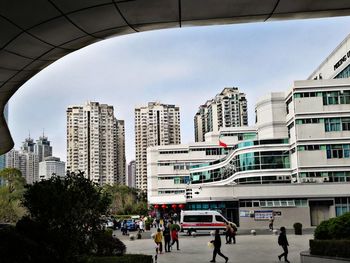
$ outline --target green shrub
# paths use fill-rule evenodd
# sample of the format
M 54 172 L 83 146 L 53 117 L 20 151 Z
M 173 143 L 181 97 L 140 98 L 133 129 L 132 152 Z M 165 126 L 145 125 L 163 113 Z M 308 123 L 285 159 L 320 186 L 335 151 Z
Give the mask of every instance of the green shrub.
M 315 239 L 321 240 L 338 239 L 350 239 L 350 212 L 335 218 L 333 218 L 323 222 L 315 229 L 315 233 L 314 235 Z
M 134 254 L 136 255 L 131 254 L 127 254 L 122 256 L 116 257 L 93 257 L 91 263 L 152 263 L 153 261 L 153 259 L 151 255 L 142 255 Z
M 123 255 L 126 251 L 126 247 L 124 243 L 117 238 L 113 237 L 110 233 L 106 231 L 107 232 L 102 232 L 96 235 L 95 240 L 95 244 L 96 246 L 94 251 L 96 255 L 101 256 L 118 256 Z
M 333 220 L 330 221 L 329 226 L 329 232 L 332 238 L 335 239 L 350 239 L 350 213 L 346 213 L 341 216 L 338 217 Z
M 332 218 L 332 219 L 324 221 L 316 228 L 314 234 L 314 238 L 320 240 L 328 240 L 332 239 L 329 229 L 329 225 L 337 218 Z
M 310 254 L 314 255 L 318 255 L 334 257 L 350 258 L 350 240 L 310 240 Z

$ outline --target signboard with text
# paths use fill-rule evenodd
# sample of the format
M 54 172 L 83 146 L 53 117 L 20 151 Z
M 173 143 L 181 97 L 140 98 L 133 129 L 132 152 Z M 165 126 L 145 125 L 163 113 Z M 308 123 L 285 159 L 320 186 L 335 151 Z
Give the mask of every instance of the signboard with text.
M 272 216 L 273 218 L 273 211 L 271 210 L 264 210 L 262 211 L 254 211 L 254 219 L 257 220 L 262 220 L 266 221 L 270 219 Z

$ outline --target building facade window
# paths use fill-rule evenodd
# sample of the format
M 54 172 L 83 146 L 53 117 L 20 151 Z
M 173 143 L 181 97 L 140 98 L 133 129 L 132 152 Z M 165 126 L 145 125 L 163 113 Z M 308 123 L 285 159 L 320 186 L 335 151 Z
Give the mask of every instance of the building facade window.
M 339 145 L 328 145 L 326 146 L 327 154 L 327 159 L 333 159 L 346 158 L 350 158 L 350 145 L 346 144 L 344 144 Z
M 235 159 L 236 172 L 252 170 L 277 169 L 290 168 L 290 164 L 289 151 L 286 152 L 282 151 L 275 151 L 273 152 L 261 152 L 247 153 L 238 155 Z
M 348 90 L 342 91 L 344 90 L 339 90 L 341 91 L 335 91 L 315 92 L 304 92 L 294 93 L 294 98 L 300 98 L 319 97 L 323 97 L 323 105 L 327 105 L 346 104 L 350 104 L 350 91 Z
M 350 65 L 347 66 L 347 67 L 343 69 L 340 73 L 339 73 L 333 78 L 349 78 L 350 76 Z
M 346 91 L 331 91 L 323 92 L 323 105 L 329 105 L 346 104 L 350 104 L 350 91 L 348 90 Z
M 163 191 L 158 191 L 159 196 L 160 195 L 169 194 L 184 194 L 185 192 L 185 190 L 161 190 Z
M 342 126 L 341 123 L 341 118 L 328 118 L 326 119 L 325 120 L 325 130 L 326 132 L 337 131 L 341 131 Z
M 258 152 L 246 153 L 238 155 L 234 158 L 226 165 L 224 167 L 198 172 L 191 172 L 191 182 L 192 184 L 213 182 L 223 180 L 231 176 L 237 172 L 252 170 L 277 169 L 283 169 L 290 168 L 290 160 L 289 151 L 271 151 L 267 152 Z M 246 179 L 248 183 L 262 183 L 263 180 L 259 177 L 247 177 Z
M 340 216 L 348 212 L 350 212 L 350 198 L 348 197 L 337 197 L 336 199 L 335 197 L 335 202 L 336 216 Z

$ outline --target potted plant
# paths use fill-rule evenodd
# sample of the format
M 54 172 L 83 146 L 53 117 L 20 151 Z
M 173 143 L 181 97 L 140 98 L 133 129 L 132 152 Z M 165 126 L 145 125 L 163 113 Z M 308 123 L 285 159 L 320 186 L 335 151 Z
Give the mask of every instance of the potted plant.
M 302 224 L 298 222 L 296 224 L 295 222 L 293 226 L 295 234 L 296 235 L 302 235 Z

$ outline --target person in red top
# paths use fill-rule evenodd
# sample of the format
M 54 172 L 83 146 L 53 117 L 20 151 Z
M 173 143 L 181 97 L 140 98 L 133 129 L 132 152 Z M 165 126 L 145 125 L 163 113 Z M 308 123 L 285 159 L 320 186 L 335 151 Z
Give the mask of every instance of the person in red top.
M 177 250 L 181 250 L 179 248 L 178 231 L 176 226 L 172 226 L 171 234 L 172 242 L 171 246 L 169 247 L 173 248 L 172 247 L 175 243 L 176 241 L 177 246 Z

